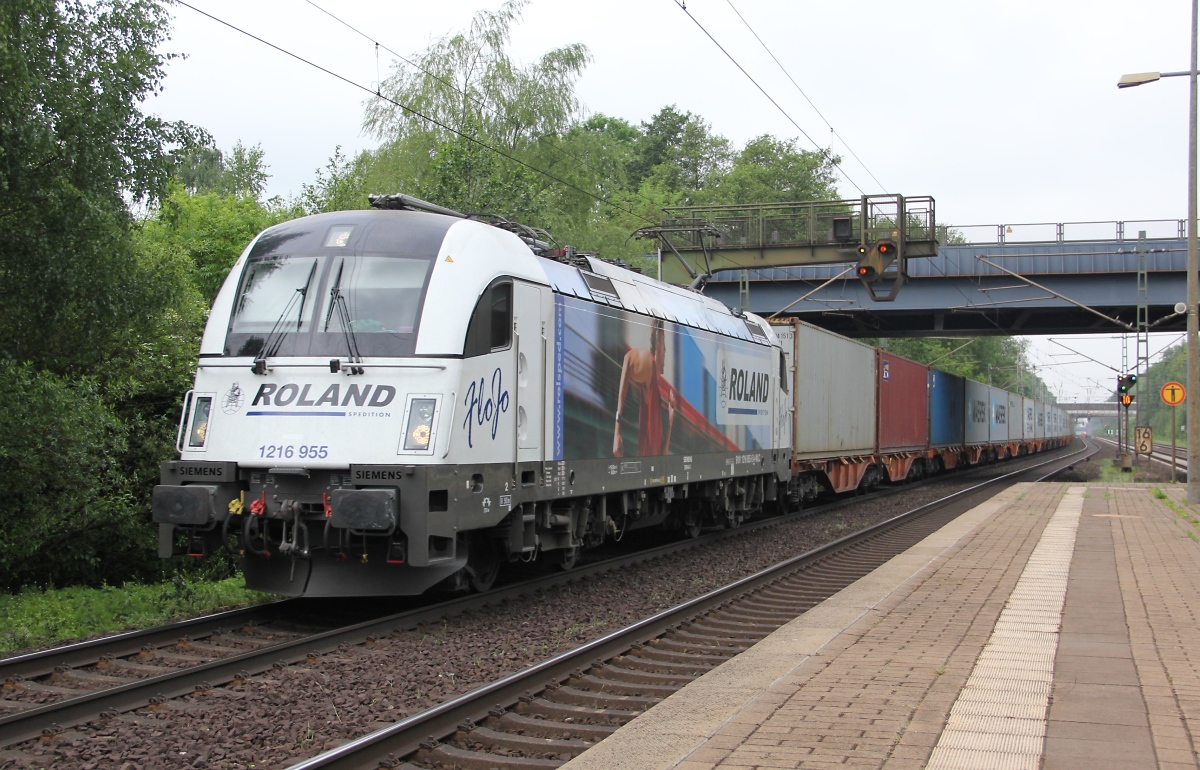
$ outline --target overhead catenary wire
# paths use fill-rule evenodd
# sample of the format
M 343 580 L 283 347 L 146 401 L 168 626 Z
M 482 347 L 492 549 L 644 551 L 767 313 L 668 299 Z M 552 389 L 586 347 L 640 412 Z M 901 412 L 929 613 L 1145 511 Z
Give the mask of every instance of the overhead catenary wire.
M 598 202 L 650 224 L 658 224 L 643 215 L 610 201 L 605 197 L 589 191 L 520 159 L 501 149 L 422 113 L 396 100 L 382 94 L 381 88 L 372 89 L 345 76 L 331 70 L 192 5 L 183 0 L 177 0 L 178 4 L 204 16 L 216 22 L 343 82 L 390 103 L 412 115 L 494 153 L 548 179 L 592 198 Z
M 844 137 L 840 135 L 803 90 L 792 76 L 738 9 L 734 5 L 732 0 L 725 0 L 734 12 L 800 94 L 829 128 L 831 133 L 839 139 L 848 151 L 882 190 L 886 191 L 886 187 L 878 179 L 865 163 L 854 151 Z
M 183 0 L 176 0 L 179 4 L 239 33 L 335 78 L 386 101 L 413 115 L 522 166 L 549 179 L 590 197 L 602 204 L 622 212 L 642 221 L 654 225 L 658 223 L 638 213 L 549 173 L 481 140 L 443 123 L 393 99 L 382 94 L 381 89 L 372 89 L 271 42 L 194 6 Z M 769 279 L 774 283 L 780 283 L 774 279 Z
M 866 194 L 865 190 L 842 168 L 840 163 L 834 163 L 832 154 L 813 139 L 785 109 L 770 95 L 708 30 L 691 13 L 683 0 L 672 0 L 688 17 L 734 65 L 806 139 L 816 147 L 819 154 L 833 165 L 842 176 L 862 194 Z
M 381 96 L 382 80 L 379 71 L 378 53 L 381 48 L 400 61 L 423 73 L 437 82 L 461 95 L 479 108 L 487 111 L 497 118 L 503 119 L 496 109 L 449 81 L 401 54 L 312 0 L 304 0 L 311 6 L 374 45 L 376 56 L 377 80 L 377 91 Z M 604 173 L 583 159 L 563 147 L 561 142 L 551 140 L 545 135 L 537 136 L 535 141 L 547 143 L 555 150 L 578 163 L 583 167 L 597 174 Z M 633 194 L 644 201 L 655 206 L 660 204 L 635 190 Z

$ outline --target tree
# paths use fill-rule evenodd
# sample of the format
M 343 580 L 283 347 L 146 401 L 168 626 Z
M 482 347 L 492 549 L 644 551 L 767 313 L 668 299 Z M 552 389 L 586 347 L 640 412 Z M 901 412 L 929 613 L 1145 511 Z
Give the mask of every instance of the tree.
M 175 176 L 188 193 L 215 193 L 260 200 L 269 177 L 263 149 L 257 144 L 248 148 L 239 140 L 228 155 L 211 144 L 183 147 L 172 154 L 176 162 Z
M 165 189 L 174 168 L 169 147 L 200 142 L 202 133 L 181 123 L 169 123 L 140 111 L 145 98 L 158 90 L 168 56 L 157 52 L 167 36 L 167 12 L 153 0 L 61 0 L 10 0 L 0 14 L 0 166 L 0 223 L 6 236 L 0 240 L 0 355 L 62 372 L 81 371 L 100 366 L 113 351 L 153 324 L 155 315 L 173 299 L 174 290 L 156 279 L 134 255 L 129 235 L 134 223 L 128 202 L 157 198 Z
M 769 135 L 762 135 L 750 141 L 733 159 L 731 167 L 722 173 L 715 174 L 700 197 L 702 202 L 725 204 L 776 203 L 797 201 L 834 200 L 838 198 L 836 187 L 836 166 L 840 159 L 821 152 L 799 150 L 794 139 L 782 140 Z
M 658 112 L 649 123 L 641 123 L 642 134 L 637 143 L 636 156 L 630 165 L 631 184 L 639 187 L 648 180 L 656 180 L 653 185 L 682 195 L 685 203 L 691 203 L 695 194 L 706 187 L 714 176 L 728 169 L 732 156 L 729 140 L 713 133 L 708 123 L 691 112 L 679 112 L 674 105 L 668 105 Z
M 437 41 L 424 52 L 414 55 L 415 66 L 399 65 L 380 87 L 384 97 L 369 102 L 363 126 L 383 142 L 379 150 L 358 162 L 361 177 L 370 186 L 390 191 L 418 189 L 441 197 L 439 204 L 499 213 L 520 219 L 536 212 L 540 204 L 533 203 L 551 182 L 528 167 L 540 168 L 560 136 L 568 130 L 580 109 L 573 85 L 590 59 L 586 47 L 576 44 L 553 49 L 525 67 L 518 66 L 506 53 L 512 27 L 528 0 L 508 0 L 497 12 L 478 11 L 468 31 Z M 527 193 L 515 201 L 511 196 L 515 184 L 524 187 Z M 460 175 L 452 179 L 444 178 L 448 172 Z

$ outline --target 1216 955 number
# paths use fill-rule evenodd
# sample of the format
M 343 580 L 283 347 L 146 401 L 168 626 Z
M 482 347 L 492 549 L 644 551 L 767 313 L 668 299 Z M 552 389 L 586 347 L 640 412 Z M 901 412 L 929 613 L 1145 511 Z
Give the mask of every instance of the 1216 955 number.
M 264 445 L 259 448 L 260 458 L 273 459 L 326 459 L 329 453 L 327 445 Z

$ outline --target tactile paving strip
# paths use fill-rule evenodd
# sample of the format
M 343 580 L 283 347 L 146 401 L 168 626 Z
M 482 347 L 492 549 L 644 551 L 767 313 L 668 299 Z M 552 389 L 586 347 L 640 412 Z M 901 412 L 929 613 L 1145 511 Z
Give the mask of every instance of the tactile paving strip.
M 1048 523 L 952 711 L 931 757 L 926 770 L 1038 770 L 1041 764 L 1051 684 L 1069 572 L 1083 500 L 1083 487 L 1070 487 Z

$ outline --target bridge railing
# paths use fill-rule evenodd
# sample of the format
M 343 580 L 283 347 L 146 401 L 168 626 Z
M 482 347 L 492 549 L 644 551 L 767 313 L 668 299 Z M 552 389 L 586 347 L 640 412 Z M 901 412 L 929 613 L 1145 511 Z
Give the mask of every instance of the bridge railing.
M 1022 223 L 951 226 L 948 241 L 952 243 L 979 244 L 1033 243 L 1085 241 L 1137 240 L 1140 231 L 1145 231 L 1148 239 L 1182 239 L 1187 237 L 1187 219 L 1150 219 L 1044 223 Z
M 720 233 L 709 245 L 721 249 L 831 246 L 857 244 L 863 241 L 864 231 L 868 242 L 891 235 L 902 222 L 906 242 L 932 242 L 937 234 L 934 200 L 928 196 L 877 195 L 854 200 L 706 206 L 668 207 L 663 209 L 663 228 L 671 232 L 674 245 L 681 250 L 699 249 L 707 228 L 713 228 Z

